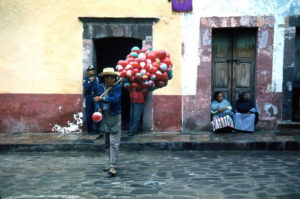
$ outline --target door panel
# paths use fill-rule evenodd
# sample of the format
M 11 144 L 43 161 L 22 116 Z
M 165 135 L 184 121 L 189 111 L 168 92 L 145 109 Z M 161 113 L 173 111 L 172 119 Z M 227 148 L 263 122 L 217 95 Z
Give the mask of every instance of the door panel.
M 213 76 L 215 77 L 213 80 L 213 84 L 216 92 L 217 91 L 221 91 L 227 99 L 230 98 L 230 92 L 231 94 L 230 86 L 231 88 L 229 77 L 230 79 L 230 75 L 231 71 L 230 68 L 226 62 L 217 62 L 219 63 L 215 63 L 214 72 Z
M 231 34 L 228 30 L 222 31 L 217 30 L 213 32 L 213 39 L 212 44 L 213 56 L 212 77 L 212 94 L 218 91 L 222 92 L 225 98 L 231 100 L 231 75 L 232 71 L 231 68 L 230 63 L 227 62 L 227 60 L 232 59 L 232 49 L 231 38 Z
M 233 59 L 238 61 L 233 63 L 233 75 L 232 88 L 233 86 L 232 93 L 234 103 L 238 98 L 238 93 L 243 92 L 247 92 L 250 99 L 254 100 L 254 85 L 255 69 L 254 65 L 255 57 L 256 35 L 256 29 L 240 29 L 232 32 L 232 36 L 233 50 Z
M 254 56 L 255 51 L 253 49 L 255 48 L 256 40 L 256 35 L 255 37 L 256 31 L 252 29 L 249 30 L 241 29 L 240 30 L 234 31 L 233 34 L 233 41 L 234 49 L 236 53 L 235 56 L 241 58 L 253 58 Z
M 228 79 L 229 75 L 229 71 L 228 64 L 226 63 L 215 63 L 214 77 L 215 77 L 214 81 L 214 85 L 219 88 L 226 88 L 230 85 L 227 84 L 229 83 Z
M 251 71 L 251 63 L 241 63 L 236 65 L 234 69 L 234 73 L 236 84 L 235 86 L 239 88 L 247 88 L 251 87 L 250 77 Z
M 213 58 L 212 65 L 212 94 L 217 91 L 221 91 L 226 99 L 228 99 L 233 106 L 233 108 L 240 92 L 244 92 L 248 93 L 249 97 L 255 101 L 254 97 L 255 73 L 255 63 L 256 29 L 251 29 L 247 28 L 245 29 L 213 29 L 213 33 L 212 58 Z

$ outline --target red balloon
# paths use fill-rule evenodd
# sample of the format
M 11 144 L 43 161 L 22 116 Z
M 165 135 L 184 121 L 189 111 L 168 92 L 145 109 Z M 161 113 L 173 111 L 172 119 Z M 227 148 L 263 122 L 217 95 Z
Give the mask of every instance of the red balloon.
M 123 66 L 121 65 L 117 65 L 116 68 L 116 70 L 121 71 L 123 70 Z
M 152 46 L 148 44 L 143 47 L 145 47 L 149 49 L 150 50 L 152 50 Z
M 137 61 L 133 61 L 132 63 L 131 61 L 131 65 L 134 67 L 132 68 L 138 68 L 139 67 L 139 63 Z
M 156 87 L 160 88 L 164 86 L 165 82 L 164 84 L 164 81 L 157 81 L 156 86 Z
M 171 60 L 167 57 L 165 58 L 164 58 L 162 62 L 166 64 L 167 66 L 171 65 Z
M 146 51 L 147 53 L 148 49 L 147 47 L 143 47 L 141 50 L 141 52 L 145 53 Z
M 122 70 L 120 73 L 121 78 L 122 77 L 126 77 L 127 75 L 127 71 L 126 70 Z
M 149 78 L 151 74 L 150 73 L 150 72 L 146 72 L 146 74 Z
M 133 68 L 134 67 L 130 64 L 129 64 L 124 68 L 127 70 L 132 70 Z
M 161 80 L 163 81 L 167 81 L 168 79 L 168 75 L 165 71 L 161 76 Z
M 140 71 L 141 75 L 145 75 L 147 71 L 145 69 L 141 69 Z
M 159 64 L 157 62 L 153 62 L 152 65 L 154 67 L 159 68 Z
M 133 75 L 134 75 L 139 72 L 139 69 L 138 68 L 134 68 L 133 71 Z
M 142 57 L 138 57 L 137 59 L 136 57 L 136 61 L 141 62 L 146 62 L 146 58 Z
M 130 77 L 129 78 L 133 76 L 133 74 L 132 70 L 128 70 L 126 74 L 128 76 L 126 77 Z
M 123 65 L 124 60 L 123 62 L 123 60 L 119 60 L 117 64 L 120 65 L 124 66 Z
M 172 71 L 172 67 L 170 65 L 167 69 L 168 74 L 170 71 Z
M 145 82 L 143 82 L 142 87 L 145 88 L 149 87 L 149 82 L 147 81 Z
M 157 54 L 158 58 L 161 60 L 165 58 L 166 56 L 166 51 L 164 50 L 159 50 Z
M 129 63 L 127 60 L 124 60 L 123 63 L 123 67 L 127 66 Z
M 99 112 L 94 112 L 92 116 L 93 121 L 96 122 L 100 122 L 102 119 L 102 114 Z
M 156 80 L 161 80 L 162 76 L 162 73 L 159 71 L 157 71 L 156 74 Z
M 134 76 L 133 76 L 129 78 L 130 83 L 131 82 L 135 82 L 135 80 L 136 80 Z
M 131 57 L 127 59 L 128 63 L 135 61 L 135 59 Z
M 157 67 L 153 66 L 152 67 L 150 72 L 153 74 L 155 74 L 157 71 Z
M 150 52 L 150 53 L 146 55 L 147 59 L 149 59 L 153 61 L 156 59 L 156 53 L 153 51 Z
M 149 64 L 146 64 L 144 68 L 147 72 L 148 72 L 150 68 Z
M 170 58 L 170 54 L 168 53 L 166 53 L 166 57 Z

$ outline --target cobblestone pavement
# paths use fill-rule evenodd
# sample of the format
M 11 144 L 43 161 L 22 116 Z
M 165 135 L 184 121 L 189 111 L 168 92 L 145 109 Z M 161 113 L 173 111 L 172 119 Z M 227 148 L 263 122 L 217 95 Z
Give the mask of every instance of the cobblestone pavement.
M 223 198 L 227 199 L 258 198 L 276 198 L 280 199 L 291 198 L 300 198 L 300 152 L 286 151 L 183 151 L 179 152 L 155 151 L 137 151 L 135 152 L 120 152 L 118 176 L 111 178 L 102 170 L 107 164 L 107 154 L 100 152 L 17 152 L 0 153 L 0 194 L 2 198 L 26 199 L 43 198 L 77 199 L 86 198 L 90 199 L 97 198 L 130 198 L 147 199 L 151 198 L 160 199 L 170 198 L 175 199 L 209 198 L 214 199 Z

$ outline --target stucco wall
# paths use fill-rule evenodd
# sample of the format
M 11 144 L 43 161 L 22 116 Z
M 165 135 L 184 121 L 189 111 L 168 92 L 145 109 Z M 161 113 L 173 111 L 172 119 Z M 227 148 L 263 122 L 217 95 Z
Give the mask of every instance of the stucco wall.
M 231 0 L 226 0 L 221 3 L 217 0 L 213 0 L 209 1 L 193 1 L 193 12 L 189 13 L 181 14 L 181 23 L 182 41 L 184 48 L 184 53 L 182 63 L 182 81 L 183 95 L 196 95 L 197 66 L 200 64 L 199 42 L 200 26 L 200 17 L 210 17 L 214 16 L 219 17 L 244 16 L 272 16 L 275 18 L 274 27 L 273 63 L 272 74 L 272 88 L 269 88 L 274 92 L 281 92 L 282 90 L 283 59 L 284 47 L 284 23 L 285 17 L 291 14 L 300 14 L 299 3 L 297 0 L 245 0 L 241 1 Z
M 155 17 L 161 20 L 153 26 L 153 45 L 155 49 L 166 49 L 171 55 L 174 66 L 174 79 L 169 83 L 168 87 L 158 90 L 155 94 L 168 94 L 172 95 L 181 94 L 181 65 L 180 15 L 172 12 L 171 5 L 168 1 L 154 0 L 129 0 L 125 1 L 121 0 L 116 0 L 112 2 L 111 0 L 91 0 L 81 1 L 77 0 L 63 1 L 46 1 L 38 0 L 32 1 L 2 0 L 0 3 L 0 63 L 2 84 L 0 86 L 0 93 L 14 93 L 81 94 L 82 90 L 82 25 L 78 18 L 79 17 Z

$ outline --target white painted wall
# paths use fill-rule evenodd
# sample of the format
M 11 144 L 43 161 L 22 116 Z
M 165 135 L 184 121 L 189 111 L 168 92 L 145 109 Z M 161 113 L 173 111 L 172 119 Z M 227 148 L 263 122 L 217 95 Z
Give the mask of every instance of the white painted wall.
M 200 28 L 200 17 L 210 17 L 214 16 L 219 17 L 244 16 L 274 16 L 275 20 L 274 29 L 273 63 L 272 80 L 272 92 L 282 92 L 283 66 L 284 40 L 284 27 L 285 17 L 289 15 L 300 15 L 300 0 L 226 0 L 222 1 L 216 0 L 193 0 L 193 11 L 189 13 L 181 13 L 181 27 L 182 41 L 185 45 L 185 47 L 182 62 L 182 95 L 196 95 L 197 66 L 200 64 L 199 48 Z

